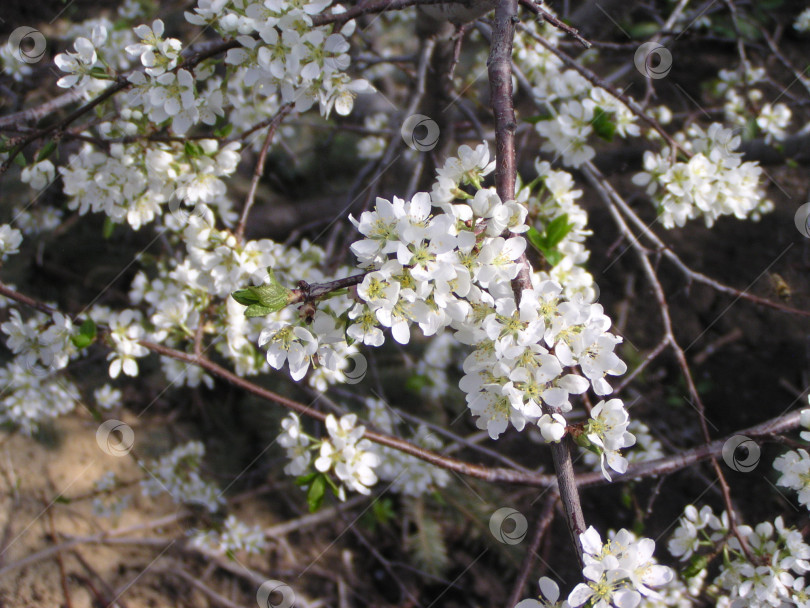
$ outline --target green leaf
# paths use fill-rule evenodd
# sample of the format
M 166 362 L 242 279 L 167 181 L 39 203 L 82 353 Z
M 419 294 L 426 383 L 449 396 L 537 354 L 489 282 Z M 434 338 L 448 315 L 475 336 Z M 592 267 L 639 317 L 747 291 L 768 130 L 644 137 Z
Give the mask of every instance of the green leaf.
M 204 156 L 204 150 L 200 145 L 193 141 L 187 140 L 184 144 L 184 150 L 186 155 L 190 158 L 198 158 Z
M 625 487 L 621 494 L 620 499 L 623 506 L 628 509 L 632 507 L 632 493 Z
M 643 38 L 649 38 L 656 34 L 660 31 L 660 24 L 653 22 L 640 22 L 642 23 L 628 24 L 624 24 L 631 37 L 636 39 Z
M 249 287 L 246 289 L 241 289 L 236 291 L 231 294 L 234 300 L 243 305 L 248 306 L 258 303 L 258 298 Z
M 245 314 L 246 318 L 250 318 L 261 317 L 266 316 L 276 311 L 278 309 L 275 309 L 257 304 L 246 307 Z
M 525 118 L 524 121 L 531 124 L 536 124 L 540 122 L 549 120 L 553 118 L 553 114 L 547 113 L 549 114 L 541 114 Z
M 102 231 L 102 235 L 105 240 L 108 240 L 112 235 L 115 227 L 115 223 L 108 217 L 106 217 L 103 226 Z
M 406 389 L 414 393 L 420 393 L 422 389 L 429 385 L 430 381 L 428 377 L 424 375 L 420 374 L 415 374 L 408 378 L 405 385 Z
M 310 512 L 316 512 L 322 505 L 326 487 L 325 475 L 319 474 L 313 481 L 309 488 L 307 495 L 307 500 Z
M 601 138 L 607 141 L 612 141 L 616 130 L 616 125 L 612 119 L 612 115 L 608 113 L 600 107 L 597 106 L 594 111 L 594 117 L 591 122 L 591 124 L 596 134 Z
M 539 251 L 552 267 L 557 265 L 562 259 L 564 255 L 554 248 L 559 241 L 553 245 L 549 243 L 549 238 L 547 234 L 541 235 L 535 228 L 530 228 L 526 235 L 530 243 Z M 560 240 L 571 230 L 568 226 L 563 233 L 562 228 L 558 226 L 554 228 L 556 234 L 562 233 Z M 567 215 L 563 214 L 566 218 L 565 222 L 567 225 Z
M 14 160 L 15 164 L 16 164 L 21 167 L 26 167 L 26 161 L 25 156 L 19 153 L 15 156 Z
M 227 123 L 220 128 L 214 131 L 214 135 L 218 138 L 225 138 L 229 136 L 233 129 L 233 124 Z
M 545 251 L 541 251 L 546 260 L 548 261 L 549 265 L 553 267 L 560 263 L 564 257 L 562 253 L 555 249 Z
M 383 498 L 372 503 L 372 510 L 375 520 L 381 524 L 385 525 L 395 518 L 395 514 L 393 506 L 393 501 L 389 498 Z
M 265 316 L 282 309 L 290 303 L 293 292 L 280 284 L 276 279 L 272 269 L 268 268 L 270 283 L 259 286 L 252 286 L 236 291 L 231 294 L 234 300 L 243 305 L 248 307 L 244 314 L 248 317 Z
M 254 287 L 250 287 L 257 299 L 258 304 L 271 308 L 275 311 L 283 308 L 288 304 L 290 291 L 279 284 L 279 283 L 273 284 L 265 284 L 261 286 Z
M 688 579 L 697 575 L 708 566 L 709 561 L 707 557 L 703 555 L 695 555 L 690 559 L 689 563 L 682 573 L 684 578 Z
M 574 225 L 568 223 L 568 215 L 564 213 L 553 220 L 549 223 L 545 230 L 546 236 L 545 240 L 548 248 L 556 247 L 570 232 Z
M 62 495 L 58 495 L 54 500 L 55 503 L 67 504 L 71 504 L 71 499 L 68 497 Z
M 36 163 L 44 160 L 52 154 L 57 148 L 57 144 L 54 140 L 50 140 L 41 148 L 37 156 Z
M 92 344 L 96 337 L 97 332 L 95 323 L 90 319 L 88 319 L 83 322 L 79 328 L 79 333 L 75 335 L 71 336 L 71 340 L 77 348 L 82 349 Z
M 311 484 L 312 480 L 321 473 L 313 472 L 308 474 L 297 477 L 294 483 L 299 486 L 307 486 Z
M 544 236 L 536 229 L 534 227 L 530 227 L 526 234 L 526 236 L 531 244 L 540 251 L 548 248 L 548 245 L 546 241 Z

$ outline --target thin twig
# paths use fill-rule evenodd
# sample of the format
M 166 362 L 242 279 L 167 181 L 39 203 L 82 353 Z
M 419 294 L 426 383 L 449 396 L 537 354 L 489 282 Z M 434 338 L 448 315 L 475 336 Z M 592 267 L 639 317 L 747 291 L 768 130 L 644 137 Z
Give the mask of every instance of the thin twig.
M 540 16 L 548 23 L 573 37 L 584 47 L 588 49 L 592 46 L 590 42 L 583 37 L 581 35 L 577 29 L 565 23 L 544 9 L 539 6 L 532 0 L 519 0 L 520 5 L 536 15 Z
M 264 172 L 265 161 L 276 130 L 286 115 L 290 113 L 293 107 L 291 102 L 282 106 L 270 122 L 264 142 L 258 157 L 243 209 L 235 233 L 236 240 L 241 243 L 243 239 L 245 229 L 249 214 L 254 203 L 258 184 Z

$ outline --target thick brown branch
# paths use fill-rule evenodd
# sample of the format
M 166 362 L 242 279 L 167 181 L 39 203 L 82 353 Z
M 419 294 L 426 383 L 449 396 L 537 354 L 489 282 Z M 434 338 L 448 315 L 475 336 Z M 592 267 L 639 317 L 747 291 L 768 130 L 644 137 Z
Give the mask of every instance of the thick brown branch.
M 495 176 L 496 190 L 502 201 L 514 200 L 516 179 L 515 146 L 514 133 L 517 126 L 513 103 L 512 76 L 512 50 L 517 16 L 518 0 L 498 0 L 492 29 L 490 54 L 488 61 L 488 71 L 491 90 L 491 100 L 496 126 L 496 163 Z M 585 531 L 585 524 L 576 484 L 570 450 L 570 440 L 566 438 L 551 446 L 560 495 L 564 506 L 570 533 L 581 563 L 582 551 L 579 535 Z M 527 259 L 524 254 L 519 261 L 520 270 L 512 285 L 518 304 L 523 290 L 531 288 L 531 270 Z

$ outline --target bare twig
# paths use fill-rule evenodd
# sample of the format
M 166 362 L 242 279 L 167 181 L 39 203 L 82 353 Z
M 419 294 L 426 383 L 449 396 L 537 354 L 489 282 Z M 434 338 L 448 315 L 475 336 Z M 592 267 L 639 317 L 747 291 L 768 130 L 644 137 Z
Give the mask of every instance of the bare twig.
M 259 154 L 241 215 L 235 232 L 235 236 L 238 241 L 242 242 L 246 225 L 250 211 L 254 203 L 257 188 L 260 180 L 264 172 L 264 168 L 267 155 L 275 133 L 285 116 L 291 112 L 293 105 L 289 103 L 282 106 L 273 118 L 269 124 L 268 129 L 263 145 Z
M 587 49 L 591 47 L 591 43 L 580 35 L 579 31 L 575 28 L 565 23 L 539 6 L 532 0 L 519 0 L 520 5 L 536 15 L 542 17 L 545 21 L 576 39 L 581 45 Z

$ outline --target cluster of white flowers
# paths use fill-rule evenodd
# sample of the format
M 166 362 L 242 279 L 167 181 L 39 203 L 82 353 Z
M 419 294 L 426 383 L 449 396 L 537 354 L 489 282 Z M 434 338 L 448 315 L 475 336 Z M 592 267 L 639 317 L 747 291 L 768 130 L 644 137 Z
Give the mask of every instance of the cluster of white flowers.
M 164 215 L 169 238 L 187 251 L 186 255 L 157 264 L 153 272 L 141 271 L 135 276 L 130 291 L 130 300 L 134 306 L 144 307 L 151 339 L 180 349 L 192 340 L 202 318 L 199 311 L 215 306 L 215 312 L 206 321 L 202 329 L 205 335 L 224 336 L 226 340 L 217 340 L 215 347 L 243 376 L 261 372 L 262 355 L 255 347 L 256 341 L 268 345 L 267 360 L 277 367 L 290 360 L 297 379 L 303 377 L 313 362 L 311 355 L 316 354 L 319 364 L 307 381 L 318 390 L 325 390 L 328 384 L 345 381 L 344 372 L 353 366 L 351 359 L 358 351 L 356 345 L 349 346 L 340 334 L 328 331 L 335 325 L 331 315 L 339 315 L 349 308 L 351 302 L 347 296 L 334 297 L 321 304 L 314 324 L 306 325 L 291 307 L 280 310 L 265 318 L 245 318 L 245 307 L 233 300 L 229 294 L 246 284 L 260 284 L 267 278 L 267 268 L 273 267 L 279 280 L 293 283 L 298 280 L 317 282 L 332 278 L 320 270 L 324 251 L 304 240 L 298 247 L 285 247 L 268 239 L 240 241 L 230 231 L 214 228 L 215 217 L 211 209 L 201 206 L 189 215 L 177 213 Z M 212 379 L 196 367 L 165 358 L 161 361 L 167 379 L 177 386 L 212 386 Z M 305 356 L 298 357 L 301 338 L 288 338 L 291 323 L 301 324 L 293 333 L 302 335 L 308 348 Z
M 125 375 L 133 377 L 138 376 L 138 365 L 135 359 L 149 355 L 148 349 L 137 342 L 146 337 L 144 328 L 141 323 L 141 312 L 131 309 L 126 309 L 119 312 L 111 313 L 106 319 L 110 329 L 110 336 L 114 347 L 107 357 L 110 362 L 109 371 L 110 377 L 114 379 L 118 377 L 122 371 Z
M 588 602 L 595 608 L 606 608 L 611 605 L 621 608 L 631 608 L 639 604 L 643 596 L 655 598 L 659 595 L 651 588 L 668 584 L 675 576 L 670 568 L 657 564 L 653 556 L 655 543 L 652 539 L 644 538 L 638 539 L 633 533 L 623 529 L 612 535 L 608 541 L 603 544 L 601 537 L 594 527 L 590 527 L 580 537 L 584 553 L 583 558 L 584 563 L 583 574 L 588 582 L 578 584 L 568 597 L 569 604 L 574 608 Z
M 799 531 L 785 526 L 781 515 L 772 522 L 763 522 L 752 528 L 746 525 L 738 525 L 737 530 L 747 546 L 751 559 L 742 548 L 736 535 L 731 534 L 727 513 L 723 512 L 720 517 L 715 516 L 710 507 L 705 506 L 698 511 L 694 506 L 688 505 L 669 543 L 669 552 L 683 560 L 687 560 L 704 548 L 711 556 L 724 555 L 719 574 L 706 590 L 718 598 L 717 606 L 762 608 L 773 606 L 807 606 L 810 601 L 810 589 L 806 585 L 804 576 L 810 569 L 810 545 L 805 543 Z M 702 561 L 700 576 L 704 577 L 708 561 Z
M 330 439 L 324 439 L 320 445 L 319 456 L 314 463 L 315 468 L 322 473 L 333 471 L 340 482 L 339 495 L 341 499 L 345 499 L 345 487 L 366 495 L 370 494 L 370 488 L 378 481 L 374 470 L 380 463 L 380 458 L 373 449 L 370 441 L 362 438 L 366 427 L 356 425 L 358 417 L 354 414 L 343 415 L 339 420 L 330 414 L 326 419 L 326 428 Z
M 78 153 L 72 154 L 66 166 L 58 168 L 64 183 L 63 189 L 68 198 L 68 207 L 83 215 L 89 211 L 104 213 L 116 222 L 127 222 L 136 229 L 162 215 L 165 206 L 177 215 L 185 218 L 189 213 L 183 207 L 210 206 L 218 208 L 221 216 L 227 220 L 231 203 L 227 198 L 225 185 L 221 178 L 232 175 L 240 159 L 238 143 L 234 142 L 221 147 L 217 140 L 205 139 L 186 144 L 150 142 L 147 147 L 143 142 L 128 144 L 111 144 L 108 154 L 98 150 L 89 143 L 82 146 Z M 110 134 L 129 131 L 127 124 L 133 124 L 135 129 L 143 117 L 138 110 L 123 110 L 120 122 L 102 124 L 99 129 Z
M 123 512 L 129 505 L 131 501 L 131 495 L 125 493 L 120 491 L 116 492 L 118 488 L 119 483 L 115 474 L 111 471 L 106 473 L 94 482 L 93 487 L 93 491 L 95 495 L 92 502 L 93 513 L 98 516 L 108 518 L 115 520 L 120 518 Z
M 780 472 L 781 476 L 776 483 L 781 486 L 786 487 L 797 492 L 799 503 L 810 510 L 810 455 L 807 450 L 800 448 L 796 450 L 792 450 L 785 453 L 776 458 L 773 464 L 774 469 Z M 810 429 L 810 408 L 801 411 L 800 423 L 806 429 Z M 810 443 L 810 430 L 805 430 L 800 433 L 801 438 Z
M 634 175 L 633 182 L 637 185 L 647 187 L 647 193 L 657 204 L 662 225 L 667 228 L 684 225 L 687 220 L 702 216 L 709 227 L 722 215 L 732 215 L 741 219 L 748 217 L 758 219 L 760 215 L 773 209 L 773 203 L 765 197 L 765 192 L 760 180 L 762 170 L 758 163 L 749 161 L 743 162 L 741 153 L 735 151 L 740 142 L 740 137 L 717 123 L 713 123 L 706 133 L 696 125 L 691 126 L 688 133 L 689 139 L 682 135 L 678 138 L 685 149 L 693 154 L 689 160 L 672 162 L 671 150 L 665 148 L 659 153 L 647 151 L 644 155 L 644 172 Z
M 32 368 L 25 366 L 21 360 L 18 358 L 0 369 L 0 383 L 4 388 L 0 400 L 0 422 L 14 425 L 27 435 L 34 433 L 42 423 L 72 411 L 80 399 L 80 394 L 71 382 L 58 376 L 48 375 L 43 368 L 36 366 Z
M 0 403 L 0 420 L 19 426 L 24 433 L 29 434 L 35 431 L 42 422 L 73 410 L 79 395 L 72 383 L 58 374 L 76 354 L 77 350 L 72 340 L 75 329 L 69 317 L 56 312 L 52 316 L 36 311 L 27 320 L 23 320 L 17 308 L 9 308 L 9 319 L 0 325 L 0 330 L 7 335 L 6 346 L 15 355 L 13 360 L 0 370 L 0 380 L 5 388 Z
M 626 459 L 627 463 L 633 463 L 648 462 L 663 457 L 664 453 L 662 443 L 652 435 L 648 426 L 639 420 L 635 419 L 629 422 L 626 429 L 635 439 L 635 443 L 632 444 L 632 449 L 619 456 Z M 590 466 L 598 468 L 604 463 L 605 457 L 601 453 L 598 455 L 590 450 L 583 450 L 583 461 Z M 588 424 L 594 423 L 590 420 Z
M 74 332 L 73 324 L 68 316 L 56 312 L 52 317 L 36 311 L 27 321 L 23 321 L 18 309 L 10 309 L 9 318 L 0 328 L 7 336 L 6 345 L 15 355 L 20 367 L 30 370 L 40 375 L 64 368 L 75 353 L 76 349 L 71 339 Z
M 63 211 L 60 209 L 38 205 L 37 206 L 22 208 L 16 206 L 13 212 L 14 223 L 22 234 L 28 237 L 35 237 L 42 233 L 51 231 L 58 227 L 63 221 Z M 0 252 L 6 245 L 6 239 L 12 236 L 6 232 L 5 227 L 0 227 Z
M 125 50 L 134 40 L 132 32 L 128 27 L 119 27 L 138 15 L 126 14 L 122 6 L 119 10 L 120 21 L 114 22 L 105 17 L 88 19 L 83 22 L 71 25 L 65 33 L 66 37 L 73 41 L 73 49 L 56 55 L 54 62 L 57 68 L 67 74 L 58 80 L 57 85 L 63 88 L 74 88 L 80 91 L 84 99 L 90 99 L 96 96 L 108 86 L 116 71 L 131 68 Z
M 102 409 L 107 410 L 120 406 L 122 401 L 122 394 L 120 390 L 115 388 L 108 384 L 107 383 L 94 391 L 94 396 L 97 406 Z
M 278 442 L 284 448 L 289 461 L 284 469 L 286 474 L 298 477 L 307 473 L 312 462 L 312 452 L 317 450 L 318 456 L 314 462 L 315 469 L 323 473 L 333 472 L 340 482 L 339 497 L 345 499 L 345 487 L 364 494 L 369 494 L 371 486 L 377 483 L 378 478 L 390 482 L 388 490 L 410 496 L 420 496 L 431 489 L 445 486 L 449 480 L 449 474 L 444 470 L 394 449 L 376 445 L 362 438 L 365 428 L 357 425 L 357 416 L 353 414 L 346 415 L 338 419 L 330 414 L 325 421 L 329 439 L 317 440 L 303 432 L 298 416 L 291 413 L 282 420 Z M 388 433 L 394 433 L 394 425 L 390 410 L 383 401 L 367 398 L 368 420 L 376 427 Z M 436 450 L 442 447 L 441 441 L 424 426 L 420 425 L 408 440 L 427 449 Z
M 542 150 L 551 152 L 567 166 L 577 168 L 595 157 L 595 149 L 588 143 L 595 136 L 610 140 L 615 134 L 623 137 L 638 136 L 640 132 L 636 117 L 623 102 L 604 89 L 595 86 L 573 69 L 566 69 L 561 61 L 550 51 L 538 44 L 531 35 L 539 36 L 555 47 L 562 37 L 560 31 L 546 24 L 532 21 L 522 25 L 522 30 L 515 38 L 514 61 L 523 72 L 533 87 L 531 92 L 537 105 L 548 113 L 538 117 L 534 128 L 543 139 Z
M 465 146 L 441 168 L 430 198 L 445 212 L 431 217 L 427 196 L 419 192 L 411 201 L 378 199 L 373 211 L 365 212 L 355 224 L 366 238 L 351 245 L 362 267 L 371 269 L 356 292 L 363 301 L 349 315 L 358 322 L 349 329 L 350 336 L 369 345 L 378 346 L 384 338 L 378 326 L 390 327 L 395 340 L 404 344 L 410 340 L 410 323 L 417 323 L 426 336 L 448 326 L 456 330 L 456 338 L 477 348 L 466 360 L 461 388 L 466 392 L 470 409 L 479 416 L 478 425 L 496 438 L 506 429 L 509 421 L 520 431 L 527 421 L 538 422 L 548 441 L 560 440 L 566 424 L 560 413 L 543 415 L 541 402 L 562 412 L 570 410 L 569 393 L 580 394 L 591 385 L 599 396 L 612 392 L 603 376 L 623 373 L 626 367 L 612 351 L 620 339 L 606 332 L 611 324 L 599 305 L 562 301 L 560 284 L 534 276 L 518 307 L 510 284 L 520 270 L 517 261 L 527 246 L 521 235 L 505 239 L 499 235 L 507 229 L 514 233 L 525 232 L 526 207 L 514 202 L 503 203 L 492 189 L 479 189 L 473 197 L 459 187 L 465 183 L 476 187 L 492 167 L 484 144 L 473 150 Z M 565 367 L 579 366 L 584 376 L 563 373 Z
M 397 450 L 383 446 L 374 446 L 374 450 L 378 453 L 381 461 L 376 472 L 380 479 L 391 482 L 388 489 L 394 492 L 416 497 L 422 495 L 431 489 L 445 487 L 450 479 L 449 473 L 445 470 Z M 393 435 L 395 428 L 391 409 L 381 400 L 368 398 L 365 403 L 368 408 L 370 422 L 382 431 Z M 424 425 L 420 425 L 408 440 L 412 443 L 429 450 L 436 451 L 442 448 L 442 441 Z
M 141 106 L 155 125 L 171 119 L 172 130 L 176 133 L 182 135 L 199 122 L 214 126 L 218 117 L 225 115 L 222 107 L 223 95 L 221 91 L 211 91 L 206 95 L 197 95 L 196 88 L 197 82 L 202 82 L 212 74 L 212 66 L 205 64 L 197 68 L 193 75 L 188 69 L 178 68 L 182 44 L 175 38 L 163 39 L 164 25 L 158 18 L 151 26 L 141 25 L 135 28 L 135 32 L 140 38 L 140 42 L 127 46 L 126 51 L 133 58 L 138 57 L 145 70 L 131 72 L 128 79 L 134 86 L 128 97 L 129 105 Z
M 386 138 L 379 135 L 370 135 L 361 139 L 358 143 L 358 157 L 371 160 L 380 158 L 383 154 L 387 143 Z M 383 132 L 387 130 L 389 126 L 389 115 L 382 113 L 378 113 L 365 117 L 364 122 L 364 127 L 369 130 Z
M 607 479 L 611 479 L 606 466 L 622 474 L 626 471 L 628 462 L 618 450 L 635 445 L 636 437 L 628 431 L 629 417 L 623 403 L 620 399 L 611 399 L 606 402 L 601 400 L 592 410 L 584 431 L 592 446 L 599 451 L 602 473 Z
M 459 386 L 467 393 L 469 408 L 479 416 L 478 427 L 487 429 L 493 439 L 506 430 L 508 420 L 520 431 L 528 421 L 537 423 L 546 441 L 558 441 L 564 434 L 565 420 L 561 414 L 571 410 L 569 394 L 581 394 L 591 386 L 598 395 L 607 395 L 612 390 L 604 378 L 605 374 L 621 374 L 627 368 L 612 351 L 620 339 L 607 332 L 610 322 L 598 304 L 582 305 L 575 301 L 564 302 L 561 297 L 561 287 L 553 281 L 543 281 L 530 290 L 524 290 L 519 309 L 508 294 L 477 311 L 482 323 L 471 341 L 463 335 L 458 338 L 477 347 L 464 362 L 465 375 Z M 579 366 L 584 376 L 572 373 L 574 366 Z M 545 404 L 553 413 L 544 413 L 540 404 Z
M 670 568 L 658 564 L 653 556 L 656 542 L 647 538 L 638 538 L 631 532 L 624 529 L 612 534 L 604 544 L 596 528 L 590 527 L 579 536 L 584 553 L 583 575 L 587 582 L 578 584 L 564 601 L 558 602 L 560 593 L 557 584 L 545 576 L 538 581 L 543 597 L 540 601 L 530 599 L 521 601 L 515 608 L 574 608 L 586 604 L 594 608 L 634 608 L 640 605 L 648 606 L 647 600 L 659 601 L 663 597 L 651 587 L 665 586 L 673 580 L 674 574 Z
M 282 431 L 278 439 L 280 445 L 285 448 L 289 461 L 284 469 L 285 473 L 295 476 L 303 475 L 308 469 L 312 460 L 311 451 L 318 450 L 318 456 L 314 462 L 315 469 L 325 475 L 332 471 L 340 483 L 337 495 L 344 501 L 346 488 L 368 495 L 371 487 L 378 481 L 374 470 L 380 463 L 380 459 L 371 442 L 362 438 L 366 427 L 356 425 L 358 416 L 351 414 L 343 416 L 339 419 L 330 414 L 326 419 L 326 428 L 330 438 L 318 441 L 303 432 L 298 416 L 290 413 L 282 422 Z
M 463 364 L 465 375 L 460 384 L 479 426 L 496 439 L 510 423 L 521 431 L 527 422 L 537 423 L 546 441 L 559 441 L 567 424 L 562 414 L 571 409 L 569 394 L 581 394 L 590 387 L 601 397 L 613 391 L 604 376 L 624 373 L 626 366 L 613 351 L 621 339 L 608 332 L 611 322 L 600 305 L 586 303 L 580 295 L 567 302 L 559 284 L 534 273 L 518 305 L 510 282 L 519 272 L 518 260 L 525 250 L 526 207 L 514 201 L 502 202 L 494 190 L 481 187 L 481 179 L 493 169 L 486 143 L 474 149 L 465 146 L 440 169 L 431 194 L 417 193 L 410 201 L 378 199 L 373 209 L 352 220 L 364 238 L 350 245 L 361 267 L 367 271 L 356 291 L 359 301 L 348 311 L 349 323 L 342 320 L 346 309 L 318 310 L 306 328 L 302 320 L 291 324 L 289 315 L 268 320 L 258 342 L 267 346 L 267 361 L 277 370 L 287 361 L 293 379 L 302 379 L 315 356 L 327 366 L 335 345 L 345 343 L 346 337 L 369 346 L 380 346 L 385 340 L 382 328 L 389 328 L 397 343 L 409 343 L 412 324 L 417 324 L 425 336 L 432 336 L 449 326 L 461 343 L 476 347 Z M 622 470 L 626 464 L 616 450 L 632 443 L 623 428 L 600 438 L 608 462 Z M 443 211 L 432 215 L 431 202 Z M 477 188 L 473 195 L 462 187 Z M 558 187 L 562 197 L 567 186 Z M 499 236 L 507 230 L 513 236 Z
M 202 506 L 212 513 L 217 512 L 224 503 L 224 499 L 217 488 L 204 480 L 200 475 L 199 470 L 205 451 L 204 445 L 198 441 L 192 441 L 174 449 L 154 463 L 147 466 L 148 474 L 140 483 L 145 496 L 158 496 L 166 491 L 176 503 Z
M 241 521 L 233 515 L 229 515 L 224 521 L 220 530 L 195 531 L 191 532 L 191 545 L 206 552 L 224 555 L 230 555 L 242 552 L 250 554 L 258 554 L 264 551 L 267 545 L 262 528 L 258 526 L 250 526 Z
M 213 25 L 223 36 L 235 38 L 241 46 L 227 52 L 225 63 L 237 67 L 247 86 L 252 87 L 264 97 L 278 96 L 283 103 L 294 103 L 297 111 L 305 111 L 317 102 L 323 115 L 328 116 L 333 108 L 343 116 L 351 111 L 355 94 L 372 90 L 371 85 L 364 79 L 353 80 L 344 72 L 350 65 L 348 37 L 355 31 L 355 23 L 352 19 L 339 28 L 332 26 L 313 27 L 312 17 L 321 13 L 332 3 L 328 0 L 318 0 L 301 2 L 257 1 L 241 0 L 227 4 L 200 1 L 193 13 L 186 12 L 186 19 L 197 26 Z M 342 6 L 332 6 L 332 13 L 346 12 Z
M 97 35 L 93 41 L 85 37 L 80 37 L 75 40 L 74 45 L 75 52 L 68 52 L 56 55 L 54 62 L 61 71 L 68 73 L 57 81 L 57 86 L 64 88 L 70 88 L 76 86 L 80 87 L 85 84 L 86 80 L 92 79 L 91 72 L 95 69 L 103 69 L 103 65 L 99 60 L 95 47 L 103 43 L 106 36 L 106 30 L 97 30 Z

